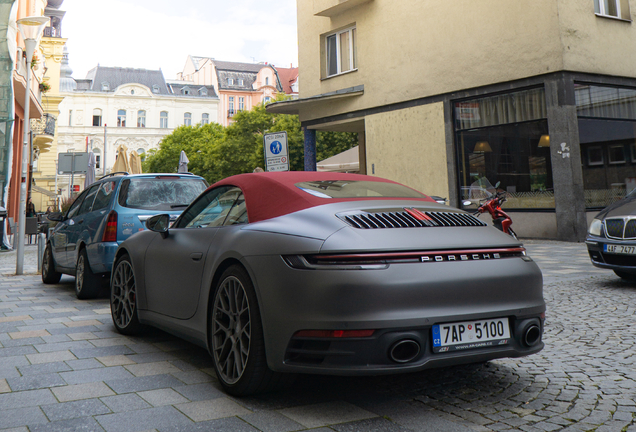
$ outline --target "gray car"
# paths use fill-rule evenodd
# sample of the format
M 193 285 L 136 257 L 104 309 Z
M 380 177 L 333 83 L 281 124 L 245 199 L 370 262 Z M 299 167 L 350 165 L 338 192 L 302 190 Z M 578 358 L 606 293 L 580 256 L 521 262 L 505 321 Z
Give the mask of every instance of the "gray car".
M 146 222 L 148 229 L 123 242 L 117 251 L 111 278 L 111 312 L 116 329 L 123 334 L 135 333 L 143 324 L 158 327 L 209 349 L 219 380 L 228 393 L 239 396 L 279 387 L 294 373 L 357 375 L 403 373 L 444 366 L 528 355 L 541 351 L 545 312 L 541 272 L 518 241 L 463 211 L 439 204 L 411 188 L 380 178 L 354 174 L 291 172 L 245 174 L 224 179 L 201 194 L 170 228 L 168 215 L 156 215 Z

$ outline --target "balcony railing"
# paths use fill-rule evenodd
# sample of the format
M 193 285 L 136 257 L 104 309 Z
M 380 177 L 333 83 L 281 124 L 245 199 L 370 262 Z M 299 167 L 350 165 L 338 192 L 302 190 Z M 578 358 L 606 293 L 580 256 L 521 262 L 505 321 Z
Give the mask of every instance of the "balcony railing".
M 238 109 L 228 109 L 228 118 L 230 118 L 234 116 L 237 113 L 241 111 L 244 111 L 244 108 L 240 108 Z

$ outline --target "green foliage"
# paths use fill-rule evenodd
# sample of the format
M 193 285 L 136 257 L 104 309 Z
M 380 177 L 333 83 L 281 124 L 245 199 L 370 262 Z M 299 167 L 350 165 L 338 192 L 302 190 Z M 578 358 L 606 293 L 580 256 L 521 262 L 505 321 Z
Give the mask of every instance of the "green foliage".
M 211 184 L 229 176 L 253 171 L 257 167 L 264 168 L 263 136 L 268 133 L 286 131 L 288 136 L 288 144 L 290 159 L 290 170 L 295 171 L 304 170 L 304 136 L 298 116 L 268 113 L 263 103 L 248 111 L 242 111 L 237 113 L 232 124 L 226 128 L 216 123 L 200 126 L 180 126 L 162 140 L 159 150 L 151 150 L 146 153 L 146 157 L 142 164 L 144 172 L 176 172 L 181 150 L 185 151 L 189 160 L 188 168 L 190 172 L 202 176 Z M 357 144 L 357 133 L 317 132 L 317 160 L 321 160 L 351 148 Z M 283 94 L 276 101 L 286 99 Z

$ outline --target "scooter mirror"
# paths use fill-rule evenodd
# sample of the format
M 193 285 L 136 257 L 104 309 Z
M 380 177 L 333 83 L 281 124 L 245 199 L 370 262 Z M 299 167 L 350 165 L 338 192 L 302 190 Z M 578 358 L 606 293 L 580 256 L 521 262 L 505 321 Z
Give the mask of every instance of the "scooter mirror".
M 499 187 L 501 183 L 502 182 L 498 181 L 495 186 L 495 188 L 499 188 Z
M 472 204 L 472 202 L 467 200 L 468 201 L 463 201 L 463 205 L 466 206 L 468 206 Z

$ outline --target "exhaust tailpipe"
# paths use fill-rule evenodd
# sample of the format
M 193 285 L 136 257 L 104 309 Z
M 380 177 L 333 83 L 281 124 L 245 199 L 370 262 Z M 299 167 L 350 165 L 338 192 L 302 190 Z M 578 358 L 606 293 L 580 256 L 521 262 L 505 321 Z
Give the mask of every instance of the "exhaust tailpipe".
M 409 339 L 405 339 L 399 341 L 392 345 L 389 351 L 389 356 L 392 361 L 399 363 L 405 363 L 413 360 L 419 355 L 420 351 L 420 347 L 419 343 L 413 340 Z
M 526 346 L 531 347 L 537 344 L 540 340 L 541 336 L 541 332 L 539 326 L 534 323 L 526 328 L 523 334 L 523 342 Z

